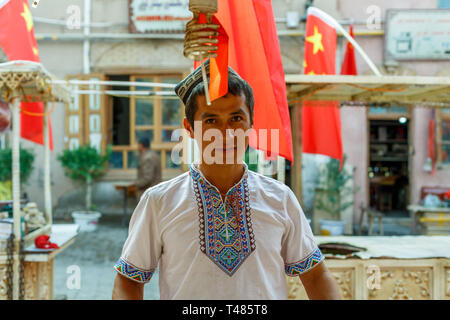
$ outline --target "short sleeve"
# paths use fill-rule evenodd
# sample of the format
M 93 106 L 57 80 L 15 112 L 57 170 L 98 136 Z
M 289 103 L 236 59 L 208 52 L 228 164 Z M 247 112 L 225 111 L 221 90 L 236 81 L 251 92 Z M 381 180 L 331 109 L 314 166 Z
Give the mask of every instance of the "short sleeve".
M 294 193 L 288 188 L 285 205 L 286 225 L 286 230 L 282 240 L 282 254 L 285 265 L 285 271 L 288 276 L 295 276 L 300 275 L 312 269 L 324 260 L 323 256 L 314 239 L 311 228 L 297 199 Z
M 155 204 L 148 190 L 141 198 L 131 217 L 130 222 L 128 236 L 122 250 L 121 256 L 114 266 L 117 272 L 130 279 L 141 283 L 145 283 L 149 282 L 156 268 L 162 251 L 161 246 L 160 234 L 155 213 Z

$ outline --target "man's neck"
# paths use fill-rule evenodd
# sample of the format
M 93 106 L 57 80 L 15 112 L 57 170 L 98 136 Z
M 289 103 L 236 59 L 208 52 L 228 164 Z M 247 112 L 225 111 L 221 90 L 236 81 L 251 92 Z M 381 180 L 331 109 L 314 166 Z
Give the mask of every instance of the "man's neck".
M 228 165 L 208 165 L 202 162 L 199 166 L 200 170 L 207 180 L 215 186 L 216 186 L 222 195 L 226 194 L 230 188 L 232 188 L 242 177 L 245 171 L 243 163 Z

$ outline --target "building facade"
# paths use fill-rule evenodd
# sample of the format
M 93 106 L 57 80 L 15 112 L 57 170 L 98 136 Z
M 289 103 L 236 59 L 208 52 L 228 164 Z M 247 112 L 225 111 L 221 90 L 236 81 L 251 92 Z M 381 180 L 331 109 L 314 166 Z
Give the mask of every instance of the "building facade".
M 89 79 L 175 83 L 190 71 L 192 63 L 182 55 L 184 33 L 177 31 L 177 26 L 162 24 L 150 33 L 133 33 L 142 26 L 129 25 L 138 4 L 143 12 L 146 6 L 171 3 L 182 8 L 188 1 L 71 0 L 43 1 L 32 11 L 41 60 L 47 69 L 61 79 Z M 95 186 L 93 199 L 100 211 L 121 212 L 121 193 L 114 188 L 114 181 L 132 180 L 136 177 L 137 140 L 144 135 L 152 140 L 152 148 L 160 152 L 163 170 L 163 180 L 181 173 L 184 168 L 171 162 L 170 151 L 174 144 L 171 140 L 172 132 L 182 126 L 183 107 L 177 100 L 158 97 L 151 99 L 132 97 L 92 94 L 75 94 L 74 104 L 66 106 L 58 104 L 51 115 L 54 145 L 51 161 L 53 201 L 55 216 L 66 216 L 70 211 L 82 206 L 84 189 L 66 177 L 57 157 L 64 149 L 91 142 L 103 149 L 110 143 L 113 147 L 113 155 L 110 160 L 108 173 Z M 348 157 L 348 163 L 353 167 L 354 183 L 358 188 L 354 196 L 353 221 L 359 222 L 359 206 L 371 204 L 370 174 L 376 168 L 389 167 L 370 156 L 372 151 L 378 149 L 371 144 L 371 130 L 378 135 L 383 120 L 387 126 L 397 124 L 401 116 L 407 119 L 399 149 L 406 154 L 398 171 L 407 178 L 404 201 L 417 204 L 420 200 L 420 191 L 423 186 L 450 186 L 450 168 L 445 166 L 450 160 L 444 157 L 450 150 L 445 143 L 438 146 L 442 164 L 433 175 L 423 168 L 427 160 L 428 123 L 431 116 L 431 109 L 394 106 L 384 112 L 376 108 L 342 106 L 341 113 L 344 152 Z M 356 40 L 380 69 L 391 74 L 432 75 L 450 76 L 450 60 L 428 60 L 386 61 L 384 54 L 385 17 L 388 9 L 434 9 L 446 6 L 445 1 L 429 0 L 422 1 L 414 0 L 386 1 L 314 0 L 314 5 L 332 15 L 346 26 L 353 19 Z M 300 19 L 304 16 L 306 0 L 272 0 L 276 20 L 285 74 L 302 72 L 304 30 L 305 24 Z M 24 141 L 24 146 L 36 151 L 35 169 L 25 189 L 31 199 L 43 207 L 42 190 L 43 176 L 41 147 Z M 338 36 L 337 71 L 339 71 L 346 44 L 346 40 Z M 370 68 L 356 54 L 358 74 L 371 74 Z M 115 90 L 149 90 L 143 86 L 109 87 Z M 71 86 L 75 92 L 82 90 L 100 90 L 95 86 Z M 440 119 L 450 119 L 444 112 Z M 438 141 L 450 140 L 446 135 Z

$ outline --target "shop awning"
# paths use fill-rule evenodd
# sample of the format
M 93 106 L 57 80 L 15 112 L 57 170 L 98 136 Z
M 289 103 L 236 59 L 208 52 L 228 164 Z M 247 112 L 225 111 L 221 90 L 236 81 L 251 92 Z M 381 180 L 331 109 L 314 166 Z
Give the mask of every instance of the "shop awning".
M 288 101 L 292 103 L 304 100 L 340 101 L 342 105 L 354 105 L 358 106 L 365 105 L 390 103 L 407 104 L 413 106 L 441 108 L 450 108 L 450 77 L 408 76 L 368 76 L 360 75 L 356 76 L 346 75 L 297 75 L 289 74 L 285 76 L 288 94 Z
M 36 101 L 49 102 L 53 101 L 69 103 L 71 98 L 71 94 L 67 86 L 60 84 L 51 83 L 51 79 L 56 79 L 41 64 L 27 61 L 11 61 L 13 62 L 0 63 L 0 94 L 3 98 L 8 93 L 17 92 L 23 101 Z

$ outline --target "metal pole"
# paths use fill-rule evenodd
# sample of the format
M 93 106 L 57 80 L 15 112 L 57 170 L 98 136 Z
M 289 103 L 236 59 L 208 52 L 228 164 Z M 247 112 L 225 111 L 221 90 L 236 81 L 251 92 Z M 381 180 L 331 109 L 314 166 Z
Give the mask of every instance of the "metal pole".
M 47 224 L 52 225 L 52 208 L 51 189 L 50 166 L 50 142 L 48 121 L 49 116 L 46 115 L 48 111 L 48 103 L 44 103 L 44 114 L 43 118 L 44 126 L 44 190 L 45 208 L 46 218 Z
M 84 0 L 84 22 L 85 26 L 84 28 L 84 32 L 83 55 L 83 70 L 84 74 L 89 74 L 90 72 L 90 41 L 89 37 L 90 33 L 90 26 L 89 28 L 91 17 L 91 0 Z
M 18 253 L 21 236 L 21 219 L 20 196 L 20 105 L 21 101 L 18 96 L 18 92 L 14 91 L 12 95 L 13 98 L 10 104 L 10 108 L 12 115 L 12 184 L 13 206 L 14 233 L 15 237 L 14 245 L 13 282 L 13 300 L 19 300 L 19 264 Z

